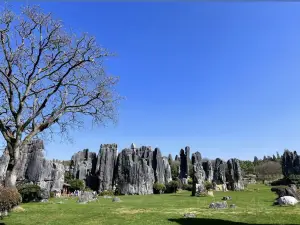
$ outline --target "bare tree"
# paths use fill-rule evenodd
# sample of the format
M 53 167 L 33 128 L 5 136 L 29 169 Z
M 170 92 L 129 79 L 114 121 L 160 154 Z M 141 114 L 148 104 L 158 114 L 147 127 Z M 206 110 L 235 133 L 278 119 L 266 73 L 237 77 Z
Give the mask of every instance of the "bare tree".
M 115 119 L 117 105 L 120 99 L 114 88 L 117 83 L 118 78 L 107 76 L 103 67 L 103 59 L 110 55 L 107 51 L 96 44 L 95 38 L 84 34 L 79 37 L 72 33 L 65 30 L 61 22 L 53 19 L 51 14 L 44 14 L 39 7 L 25 7 L 20 15 L 15 15 L 10 9 L 6 8 L 1 12 L 0 21 L 0 130 L 7 145 L 7 153 L 10 157 L 9 165 L 7 170 L 5 186 L 15 186 L 18 170 L 21 164 L 21 155 L 26 153 L 21 150 L 34 137 L 57 126 L 61 132 L 67 131 L 70 126 L 79 125 L 82 120 L 83 116 L 90 116 L 94 122 L 102 124 L 109 119 Z

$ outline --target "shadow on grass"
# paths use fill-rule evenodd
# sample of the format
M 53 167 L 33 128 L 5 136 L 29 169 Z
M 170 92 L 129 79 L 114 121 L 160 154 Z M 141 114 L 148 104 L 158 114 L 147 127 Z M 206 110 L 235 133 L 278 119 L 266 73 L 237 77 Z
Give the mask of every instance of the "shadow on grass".
M 195 218 L 182 218 L 178 219 L 167 219 L 171 222 L 175 222 L 179 225 L 194 225 L 207 224 L 212 225 L 210 224 L 221 225 L 249 225 L 253 224 L 260 225 L 269 225 L 267 224 L 246 223 L 229 221 L 218 219 L 213 219 Z M 295 224 L 288 224 L 291 225 L 297 225 Z M 283 223 L 282 225 L 284 225 Z

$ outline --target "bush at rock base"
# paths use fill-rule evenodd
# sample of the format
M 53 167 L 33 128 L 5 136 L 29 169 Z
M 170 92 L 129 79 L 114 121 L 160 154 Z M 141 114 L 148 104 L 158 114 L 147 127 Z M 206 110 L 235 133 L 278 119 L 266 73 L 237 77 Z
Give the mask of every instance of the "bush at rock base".
M 114 191 L 110 190 L 104 190 L 106 191 L 102 191 L 102 192 L 98 194 L 101 196 L 114 196 L 115 195 Z
M 170 181 L 166 186 L 166 192 L 169 193 L 176 193 L 180 185 L 178 181 Z
M 93 190 L 91 188 L 87 187 L 83 190 L 86 192 L 93 192 Z
M 211 182 L 207 181 L 205 181 L 204 185 L 206 190 L 212 190 L 213 188 L 213 184 Z
M 27 203 L 27 202 L 38 201 L 41 199 L 41 189 L 38 185 L 34 184 L 26 184 L 22 185 L 17 188 L 22 198 L 22 202 Z
M 159 194 L 164 192 L 166 190 L 166 186 L 164 184 L 158 183 L 154 183 L 153 188 L 155 194 Z
M 85 189 L 85 184 L 83 180 L 77 179 L 71 179 L 73 180 L 69 180 L 70 190 L 70 191 L 81 190 L 81 191 Z
M 192 185 L 190 184 L 183 184 L 182 187 L 183 190 L 192 191 Z
M 0 187 L 0 210 L 1 212 L 5 211 L 9 211 L 14 207 L 20 204 L 22 199 L 21 200 L 21 196 L 19 193 L 17 189 L 13 188 Z
M 55 193 L 54 192 L 50 192 L 50 198 L 54 198 L 55 197 Z

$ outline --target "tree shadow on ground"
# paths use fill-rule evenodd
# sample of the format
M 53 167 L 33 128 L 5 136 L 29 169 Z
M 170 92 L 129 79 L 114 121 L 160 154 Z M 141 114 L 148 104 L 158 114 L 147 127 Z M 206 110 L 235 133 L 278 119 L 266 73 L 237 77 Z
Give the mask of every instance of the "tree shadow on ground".
M 267 225 L 269 224 L 246 223 L 229 221 L 218 219 L 214 219 L 196 218 L 180 218 L 178 219 L 167 219 L 171 222 L 175 222 L 179 225 L 194 225 L 207 224 L 212 225 L 210 224 L 221 225 Z M 288 224 L 291 225 L 300 225 L 298 224 Z M 286 224 L 281 224 L 284 225 Z

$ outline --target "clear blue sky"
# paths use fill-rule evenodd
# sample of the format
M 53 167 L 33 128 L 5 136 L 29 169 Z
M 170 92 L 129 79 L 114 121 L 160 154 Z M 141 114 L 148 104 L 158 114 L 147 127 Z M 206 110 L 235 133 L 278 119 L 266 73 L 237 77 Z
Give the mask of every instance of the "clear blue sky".
M 194 2 L 184 3 L 145 3 L 66 2 L 62 3 L 39 3 L 45 11 L 52 12 L 55 17 L 63 20 L 65 24 L 79 32 L 86 31 L 95 36 L 101 45 L 119 55 L 106 62 L 108 73 L 120 76 L 119 93 L 127 98 L 120 106 L 118 124 L 103 128 L 95 128 L 87 127 L 82 130 L 71 132 L 74 144 L 62 144 L 58 138 L 55 142 L 45 144 L 48 158 L 70 159 L 72 154 L 85 148 L 98 152 L 101 143 L 118 143 L 119 151 L 131 144 L 159 146 L 165 156 L 170 152 L 174 157 L 186 144 L 191 147 L 192 152 L 200 151 L 204 157 L 214 158 L 219 157 L 227 159 L 233 157 L 244 159 L 253 159 L 254 154 L 260 157 L 278 152 L 282 153 L 284 148 L 300 150 L 300 3 L 267 2 L 263 3 L 215 3 Z M 13 3 L 15 10 L 20 3 Z

